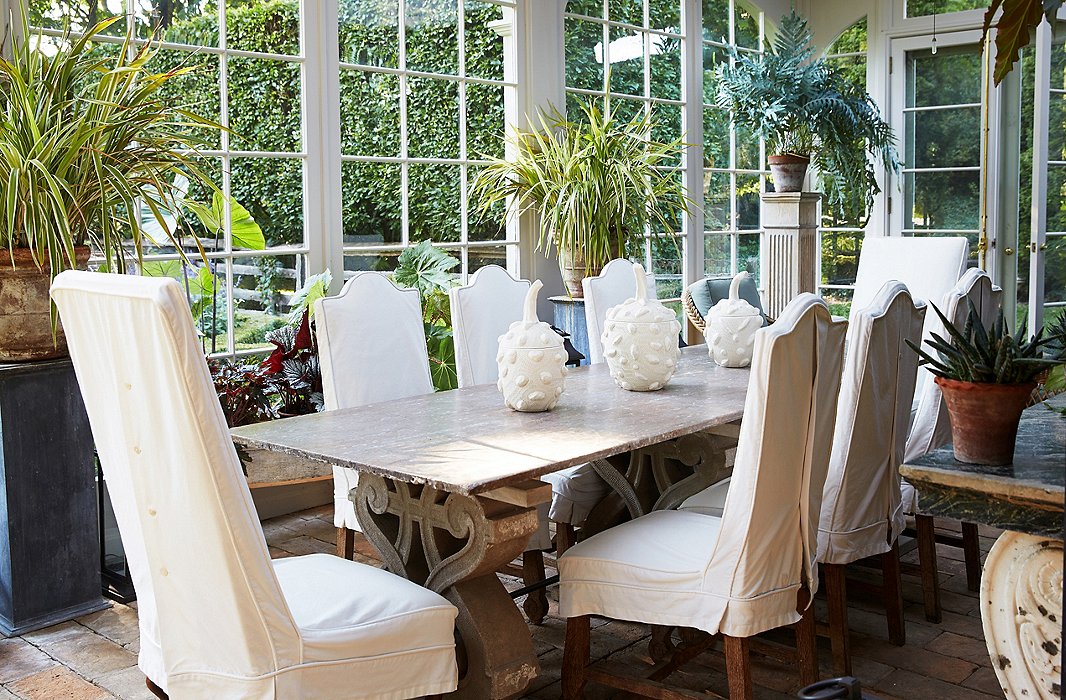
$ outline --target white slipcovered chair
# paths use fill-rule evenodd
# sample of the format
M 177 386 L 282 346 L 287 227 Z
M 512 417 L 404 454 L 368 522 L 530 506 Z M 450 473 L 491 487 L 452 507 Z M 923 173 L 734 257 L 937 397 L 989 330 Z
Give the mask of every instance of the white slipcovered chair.
M 155 695 L 182 698 L 375 698 L 394 700 L 452 691 L 458 682 L 453 638 L 456 609 L 439 595 L 382 570 L 320 553 L 272 561 L 180 287 L 174 280 L 67 271 L 56 277 L 51 293 L 59 309 L 138 597 L 140 634 L 139 665 Z
M 399 289 L 382 272 L 358 272 L 346 282 L 339 295 L 317 300 L 315 304 L 315 330 L 321 364 L 324 403 L 327 410 L 356 407 L 433 392 L 419 293 L 414 289 Z M 338 540 L 338 555 L 349 559 L 353 557 L 354 533 L 360 530 L 353 505 L 348 494 L 357 484 L 358 472 L 349 468 L 334 466 L 335 523 Z
M 615 259 L 608 262 L 597 276 L 583 278 L 582 284 L 589 351 L 589 364 L 596 364 L 604 361 L 603 346 L 601 338 L 608 310 L 635 296 L 636 288 L 633 272 L 634 263 L 624 259 Z M 648 289 L 654 290 L 655 286 L 653 274 L 647 274 Z
M 823 496 L 818 537 L 818 561 L 822 564 L 829 610 L 829 634 L 833 651 L 834 671 L 841 676 L 851 674 L 845 576 L 845 565 L 873 556 L 880 556 L 884 582 L 880 588 L 885 603 L 890 641 L 901 646 L 905 641 L 898 537 L 906 525 L 901 499 L 899 467 L 903 457 L 919 358 L 905 342 L 920 343 L 926 304 L 914 302 L 902 282 L 887 282 L 867 307 L 852 312 L 833 444 Z
M 932 516 L 917 513 L 917 494 L 913 486 L 904 480 L 902 484 L 903 507 L 906 513 L 914 513 L 921 565 L 927 618 L 934 622 L 940 622 L 939 581 L 936 553 L 936 543 L 963 549 L 968 590 L 978 591 L 981 574 L 981 558 L 978 525 L 968 522 L 961 522 L 961 536 L 935 533 Z M 923 367 L 919 369 L 914 413 L 905 449 L 904 462 L 917 459 L 951 441 L 951 428 L 940 388 L 933 380 L 933 374 Z M 937 306 L 954 325 L 961 327 L 969 314 L 969 301 L 976 307 L 986 328 L 996 320 L 1002 304 L 1002 289 L 993 285 L 986 271 L 974 268 L 968 270 Z M 933 316 L 936 322 L 930 330 L 945 338 L 949 335 L 937 315 L 931 311 L 926 316 Z
M 630 678 L 616 684 L 606 673 L 589 664 L 590 614 L 658 625 L 689 627 L 724 637 L 731 699 L 752 698 L 747 638 L 775 628 L 797 624 L 797 663 L 805 684 L 817 676 L 813 615 L 808 600 L 818 586 L 815 556 L 820 505 L 832 440 L 846 323 L 833 320 L 823 300 L 805 293 L 789 304 L 775 324 L 758 331 L 732 483 L 721 507 L 704 508 L 696 497 L 677 510 L 655 511 L 598 534 L 572 547 L 560 560 L 560 613 L 568 619 L 563 672 L 564 698 L 578 698 L 588 680 L 664 697 L 660 684 Z

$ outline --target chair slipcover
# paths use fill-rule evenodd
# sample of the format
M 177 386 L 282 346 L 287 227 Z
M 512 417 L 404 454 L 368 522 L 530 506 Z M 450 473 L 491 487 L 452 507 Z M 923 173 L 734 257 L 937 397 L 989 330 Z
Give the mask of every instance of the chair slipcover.
M 358 272 L 347 281 L 339 295 L 320 299 L 315 303 L 315 325 L 320 357 L 325 408 L 329 410 L 354 407 L 433 392 L 419 293 L 414 289 L 399 289 L 383 273 Z M 335 526 L 360 531 L 349 491 L 357 486 L 357 470 L 334 465 Z
M 524 300 L 531 284 L 525 280 L 515 280 L 502 267 L 491 265 L 479 269 L 465 286 L 454 287 L 449 291 L 459 386 L 497 382 L 498 376 L 497 354 L 499 337 L 505 333 L 512 323 L 522 319 Z M 591 510 L 611 489 L 589 465 L 585 464 L 543 476 L 542 480 L 552 485 L 553 495 L 550 506 L 542 508 L 539 531 L 530 538 L 529 549 L 545 549 L 551 546 L 547 523 L 548 519 L 563 523 L 580 524 Z
M 263 534 L 179 285 L 174 280 L 67 271 L 57 277 L 51 290 L 61 315 L 137 594 L 141 637 L 139 665 L 146 675 L 174 698 L 406 698 L 454 690 L 457 677 L 453 637 L 455 608 L 440 596 L 403 579 L 368 566 L 320 554 L 281 560 L 272 566 Z
M 853 313 L 847 336 L 847 348 L 833 445 L 822 503 L 818 542 L 818 561 L 833 564 L 845 564 L 889 551 L 903 528 L 905 520 L 901 502 L 899 469 L 909 426 L 911 399 L 914 394 L 918 357 L 904 341 L 920 342 L 926 306 L 923 302 L 913 303 L 906 287 L 900 282 L 887 282 L 870 305 Z
M 608 262 L 597 276 L 584 278 L 582 282 L 590 364 L 604 362 L 603 347 L 601 338 L 608 310 L 635 296 L 636 288 L 633 272 L 634 263 L 624 259 L 615 259 Z M 647 285 L 650 290 L 655 290 L 654 275 L 647 274 Z
M 904 454 L 904 462 L 914 460 L 951 441 L 951 428 L 940 388 L 933 380 L 933 374 L 923 367 L 918 373 L 914 412 Z M 993 285 L 986 271 L 974 268 L 967 271 L 939 305 L 941 312 L 956 325 L 960 327 L 964 324 L 969 312 L 968 298 L 974 304 L 987 328 L 996 320 L 1002 303 L 1002 289 Z M 915 490 L 907 481 L 902 482 L 904 511 L 913 514 L 917 506 Z M 947 338 L 947 330 L 934 312 L 928 311 L 927 316 L 934 316 L 935 322 L 930 331 Z
M 733 475 L 721 518 L 692 509 L 653 512 L 598 534 L 571 548 L 560 559 L 560 611 L 566 618 L 590 614 L 653 624 L 695 627 L 708 632 L 744 637 L 798 621 L 797 591 L 805 582 L 812 592 L 817 589 L 815 554 L 818 519 L 840 382 L 845 323 L 833 320 L 824 302 L 813 295 L 803 293 L 787 306 L 777 323 L 758 332 Z
M 732 281 L 731 276 L 722 278 L 704 278 L 688 286 L 685 291 L 688 299 L 683 299 L 686 311 L 694 325 L 702 331 L 705 326 L 706 318 L 711 308 L 720 301 L 729 298 L 729 288 Z M 749 276 L 741 281 L 738 291 L 740 298 L 758 309 L 763 318 L 764 326 L 766 322 L 766 317 L 757 285 L 753 277 Z

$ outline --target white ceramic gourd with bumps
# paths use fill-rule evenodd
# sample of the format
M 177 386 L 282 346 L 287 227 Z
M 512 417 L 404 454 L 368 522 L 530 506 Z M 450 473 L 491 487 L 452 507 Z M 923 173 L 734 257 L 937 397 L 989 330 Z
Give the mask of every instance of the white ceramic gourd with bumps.
M 718 302 L 709 311 L 705 334 L 710 358 L 720 366 L 735 368 L 748 367 L 752 360 L 754 343 L 756 332 L 763 326 L 763 318 L 758 309 L 739 297 L 739 288 L 741 281 L 749 276 L 746 271 L 736 275 L 731 282 L 729 290 L 729 297 Z
M 674 313 L 655 298 L 648 298 L 646 270 L 639 264 L 633 266 L 636 285 L 636 296 L 608 310 L 602 337 L 605 358 L 612 377 L 619 387 L 633 391 L 653 391 L 663 388 L 675 372 L 681 353 L 677 343 L 681 327 Z
M 564 388 L 567 355 L 561 336 L 553 330 L 549 324 L 539 321 L 536 310 L 537 295 L 543 284 L 537 279 L 531 286 L 525 298 L 523 320 L 512 323 L 508 331 L 500 337 L 497 358 L 499 377 L 497 385 L 508 407 L 519 412 L 540 412 L 550 410 L 557 405 Z

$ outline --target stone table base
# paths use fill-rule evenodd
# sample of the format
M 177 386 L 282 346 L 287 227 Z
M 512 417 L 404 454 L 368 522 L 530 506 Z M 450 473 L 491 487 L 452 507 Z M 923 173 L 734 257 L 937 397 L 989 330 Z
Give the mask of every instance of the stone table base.
M 988 554 L 983 574 L 980 595 L 984 634 L 995 672 L 1007 698 L 1056 699 L 1060 697 L 1062 629 L 1063 553 L 1063 541 L 1009 531 L 1001 535 Z

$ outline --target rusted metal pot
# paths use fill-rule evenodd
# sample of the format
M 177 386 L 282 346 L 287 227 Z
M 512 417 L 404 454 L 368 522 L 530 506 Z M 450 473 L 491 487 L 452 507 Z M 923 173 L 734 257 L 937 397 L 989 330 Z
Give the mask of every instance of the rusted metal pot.
M 789 154 L 772 155 L 767 158 L 773 179 L 774 188 L 775 192 L 800 192 L 803 188 L 803 182 L 810 163 L 810 158 Z
M 949 414 L 955 458 L 960 462 L 993 466 L 1012 463 L 1020 417 L 1036 384 L 1032 382 L 1011 385 L 990 383 L 971 383 L 936 377 L 935 381 L 941 388 Z
M 65 357 L 68 353 L 64 334 L 57 321 L 56 331 L 53 336 L 49 290 L 51 279 L 50 271 L 46 261 L 43 269 L 38 269 L 29 249 L 15 247 L 13 251 L 14 267 L 11 258 L 6 251 L 0 251 L 0 362 L 38 361 Z M 76 248 L 75 252 L 78 268 L 85 268 L 91 250 L 86 246 Z

